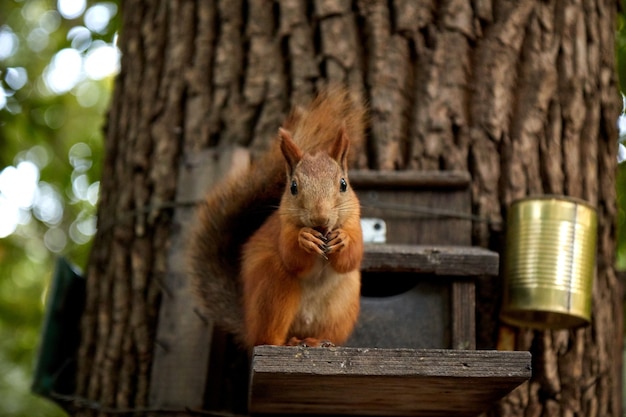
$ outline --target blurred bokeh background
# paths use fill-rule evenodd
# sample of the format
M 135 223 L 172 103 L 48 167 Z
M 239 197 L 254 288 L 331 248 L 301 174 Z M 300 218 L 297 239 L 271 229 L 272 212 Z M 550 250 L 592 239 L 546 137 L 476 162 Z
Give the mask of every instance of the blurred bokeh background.
M 0 416 L 64 416 L 63 412 L 53 404 L 30 393 L 33 364 L 38 344 L 46 292 L 57 256 L 64 256 L 81 269 L 86 265 L 91 239 L 95 232 L 95 206 L 97 202 L 103 143 L 103 130 L 113 79 L 119 69 L 119 52 L 115 44 L 119 16 L 117 3 L 77 0 L 5 0 L 0 3 L 0 399 Z

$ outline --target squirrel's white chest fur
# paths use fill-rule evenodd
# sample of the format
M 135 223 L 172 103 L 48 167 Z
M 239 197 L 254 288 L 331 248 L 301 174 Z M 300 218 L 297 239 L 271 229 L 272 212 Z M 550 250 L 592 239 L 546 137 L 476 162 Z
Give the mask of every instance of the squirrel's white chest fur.
M 311 271 L 306 277 L 301 278 L 300 283 L 302 289 L 302 293 L 300 301 L 300 308 L 292 326 L 292 330 L 296 333 L 303 333 L 302 338 L 313 329 L 316 329 L 327 314 L 328 307 L 338 286 L 342 279 L 344 274 L 340 274 L 335 271 L 326 260 L 320 258 Z
M 343 280 L 350 279 L 348 274 L 342 274 L 335 271 L 327 261 L 320 258 L 316 263 L 314 267 L 308 275 L 300 279 L 301 287 L 301 297 L 299 310 L 292 324 L 290 333 L 302 337 L 306 337 L 317 333 L 319 329 L 328 318 L 333 315 L 333 311 L 338 302 L 338 298 L 342 297 L 341 284 Z

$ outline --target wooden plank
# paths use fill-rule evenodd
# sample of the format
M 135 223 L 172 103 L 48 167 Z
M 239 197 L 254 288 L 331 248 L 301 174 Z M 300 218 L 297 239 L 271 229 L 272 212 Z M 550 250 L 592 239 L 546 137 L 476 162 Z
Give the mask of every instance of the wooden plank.
M 476 217 L 471 214 L 471 199 L 469 187 L 435 187 L 435 182 L 418 177 L 414 173 L 402 179 L 400 174 L 387 178 L 383 173 L 381 178 L 374 176 L 377 181 L 365 181 L 357 179 L 357 182 L 352 184 L 359 198 L 362 217 L 381 218 L 386 222 L 387 243 L 414 244 L 450 244 L 471 245 L 471 232 L 472 222 Z M 432 173 L 423 173 L 419 175 L 442 176 L 439 171 Z
M 210 183 L 223 175 L 231 165 L 241 165 L 236 162 L 247 158 L 237 148 L 225 153 L 222 159 L 216 157 L 213 150 L 186 154 L 179 173 L 176 201 L 181 204 L 175 208 L 170 249 L 167 258 L 168 272 L 163 281 L 164 290 L 160 308 L 150 386 L 149 403 L 150 407 L 199 408 L 204 407 L 204 397 L 210 353 L 211 337 L 213 328 L 212 323 L 202 316 L 194 298 L 190 291 L 184 263 L 185 257 L 184 249 L 190 220 L 194 218 L 194 206 L 187 203 L 202 199 Z
M 441 189 L 450 188 L 467 188 L 471 180 L 471 175 L 466 171 L 384 171 L 350 170 L 349 175 L 351 185 L 356 188 L 369 188 L 373 187 L 391 189 L 410 189 L 414 192 L 416 188 L 437 188 Z
M 475 325 L 475 284 L 473 280 L 459 280 L 452 283 L 451 294 L 452 301 L 451 326 L 452 349 L 467 349 L 472 350 L 476 348 Z
M 361 205 L 362 217 L 379 218 L 385 220 L 387 243 L 410 244 L 448 244 L 471 245 L 471 232 L 472 222 L 475 217 L 471 215 L 470 198 L 469 190 L 453 190 L 449 192 L 434 190 L 427 191 L 414 189 L 411 193 L 407 190 L 379 189 L 355 189 Z
M 516 352 L 457 350 L 368 349 L 356 348 L 317 348 L 257 346 L 253 354 L 249 408 L 252 413 L 324 414 L 410 416 L 475 416 L 491 407 L 493 403 L 531 377 L 531 356 L 529 352 Z
M 481 275 L 498 275 L 499 267 L 499 254 L 479 247 L 465 246 L 411 245 L 386 244 L 366 244 L 361 270 L 367 272 L 375 272 L 400 271 L 432 274 L 446 276 L 463 276 L 467 277 Z

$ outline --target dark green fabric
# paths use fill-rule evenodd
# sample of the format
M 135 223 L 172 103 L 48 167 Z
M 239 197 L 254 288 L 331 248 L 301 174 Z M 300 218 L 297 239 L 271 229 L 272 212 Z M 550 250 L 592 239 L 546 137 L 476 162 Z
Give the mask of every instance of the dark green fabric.
M 80 323 L 85 303 L 85 279 L 76 272 L 65 258 L 59 258 L 56 263 L 54 274 L 48 293 L 38 355 L 37 356 L 33 383 L 31 388 L 34 393 L 54 399 L 54 393 L 67 395 L 73 393 L 75 388 L 76 358 L 80 337 Z

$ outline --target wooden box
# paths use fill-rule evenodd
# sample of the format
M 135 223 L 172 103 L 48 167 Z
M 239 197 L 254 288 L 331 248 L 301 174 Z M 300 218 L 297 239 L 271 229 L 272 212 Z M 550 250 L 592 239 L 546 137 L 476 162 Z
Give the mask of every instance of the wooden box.
M 498 254 L 471 246 L 471 204 L 469 188 L 470 178 L 468 173 L 439 171 L 417 172 L 385 172 L 355 171 L 350 173 L 351 184 L 359 196 L 363 218 L 381 218 L 386 225 L 386 244 L 366 244 L 362 280 L 361 314 L 354 333 L 347 346 L 390 348 L 444 348 L 471 349 L 475 347 L 475 323 L 474 279 L 479 275 L 498 275 Z

